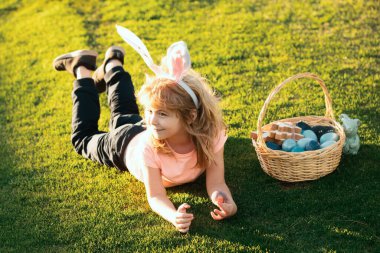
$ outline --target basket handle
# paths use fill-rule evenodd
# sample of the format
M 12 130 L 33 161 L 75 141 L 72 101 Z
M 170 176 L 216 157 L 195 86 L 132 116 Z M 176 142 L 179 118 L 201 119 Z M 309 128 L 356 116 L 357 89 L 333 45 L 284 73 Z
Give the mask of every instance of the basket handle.
M 332 108 L 332 101 L 325 84 L 322 79 L 321 79 L 316 75 L 312 73 L 302 73 L 295 75 L 287 79 L 281 83 L 276 87 L 275 87 L 267 98 L 260 112 L 257 124 L 257 143 L 260 144 L 264 144 L 264 142 L 262 136 L 262 124 L 270 102 L 277 93 L 281 90 L 284 85 L 294 80 L 302 78 L 309 78 L 313 79 L 317 81 L 321 87 L 324 93 L 326 110 L 325 117 L 327 117 L 335 121 L 335 119 Z

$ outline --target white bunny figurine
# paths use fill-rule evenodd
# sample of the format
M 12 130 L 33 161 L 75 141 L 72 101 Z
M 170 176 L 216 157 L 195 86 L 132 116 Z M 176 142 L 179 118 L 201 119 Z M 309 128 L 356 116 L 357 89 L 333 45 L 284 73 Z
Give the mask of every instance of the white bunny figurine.
M 355 155 L 357 154 L 360 147 L 360 140 L 358 134 L 358 128 L 360 125 L 360 120 L 358 119 L 352 119 L 347 115 L 342 113 L 339 117 L 343 124 L 343 126 L 346 136 L 346 140 L 344 145 L 343 152 L 346 154 L 351 154 Z

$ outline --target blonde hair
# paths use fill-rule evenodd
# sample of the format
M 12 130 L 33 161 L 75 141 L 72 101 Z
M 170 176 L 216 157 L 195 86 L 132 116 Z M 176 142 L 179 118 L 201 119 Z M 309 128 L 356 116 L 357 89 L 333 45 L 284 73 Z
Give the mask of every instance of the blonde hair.
M 187 132 L 189 133 L 196 147 L 197 157 L 197 164 L 202 168 L 206 168 L 215 162 L 214 147 L 214 141 L 221 133 L 221 131 L 226 129 L 226 125 L 223 121 L 221 110 L 218 105 L 218 99 L 213 91 L 208 85 L 206 79 L 202 77 L 196 71 L 189 70 L 182 80 L 193 90 L 199 101 L 199 107 L 197 110 L 192 99 L 188 93 L 173 80 L 162 78 L 147 79 L 147 81 L 141 88 L 138 94 L 138 98 L 140 103 L 145 106 L 149 105 L 155 108 L 164 108 L 170 110 L 175 111 L 177 115 L 184 124 Z M 167 154 L 171 154 L 169 147 L 165 144 L 165 140 L 158 140 L 152 137 L 153 146 L 156 150 Z M 196 111 L 196 116 L 193 120 L 193 111 Z

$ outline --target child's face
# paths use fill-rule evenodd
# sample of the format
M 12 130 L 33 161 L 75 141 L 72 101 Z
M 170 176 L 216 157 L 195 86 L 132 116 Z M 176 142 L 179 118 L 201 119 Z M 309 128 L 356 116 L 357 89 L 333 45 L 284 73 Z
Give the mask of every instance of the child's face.
M 182 138 L 188 134 L 181 120 L 174 111 L 160 108 L 145 107 L 145 120 L 149 130 L 152 132 L 153 136 L 157 139 L 162 140 L 166 139 L 166 140 L 170 141 L 170 139 Z

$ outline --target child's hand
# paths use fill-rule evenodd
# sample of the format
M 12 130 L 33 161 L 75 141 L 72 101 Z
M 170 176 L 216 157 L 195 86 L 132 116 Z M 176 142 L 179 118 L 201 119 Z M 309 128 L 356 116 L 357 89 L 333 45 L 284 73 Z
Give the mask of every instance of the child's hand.
M 221 220 L 235 214 L 237 210 L 236 204 L 228 198 L 227 197 L 223 192 L 219 191 L 215 191 L 211 196 L 211 201 L 221 209 L 214 209 L 214 211 L 210 212 L 211 215 L 214 220 Z
M 190 205 L 186 204 L 188 203 L 184 203 L 178 207 L 176 214 L 174 225 L 179 232 L 183 233 L 187 233 L 190 227 L 192 221 L 194 217 L 192 213 L 188 213 L 187 214 L 186 209 L 190 208 Z

